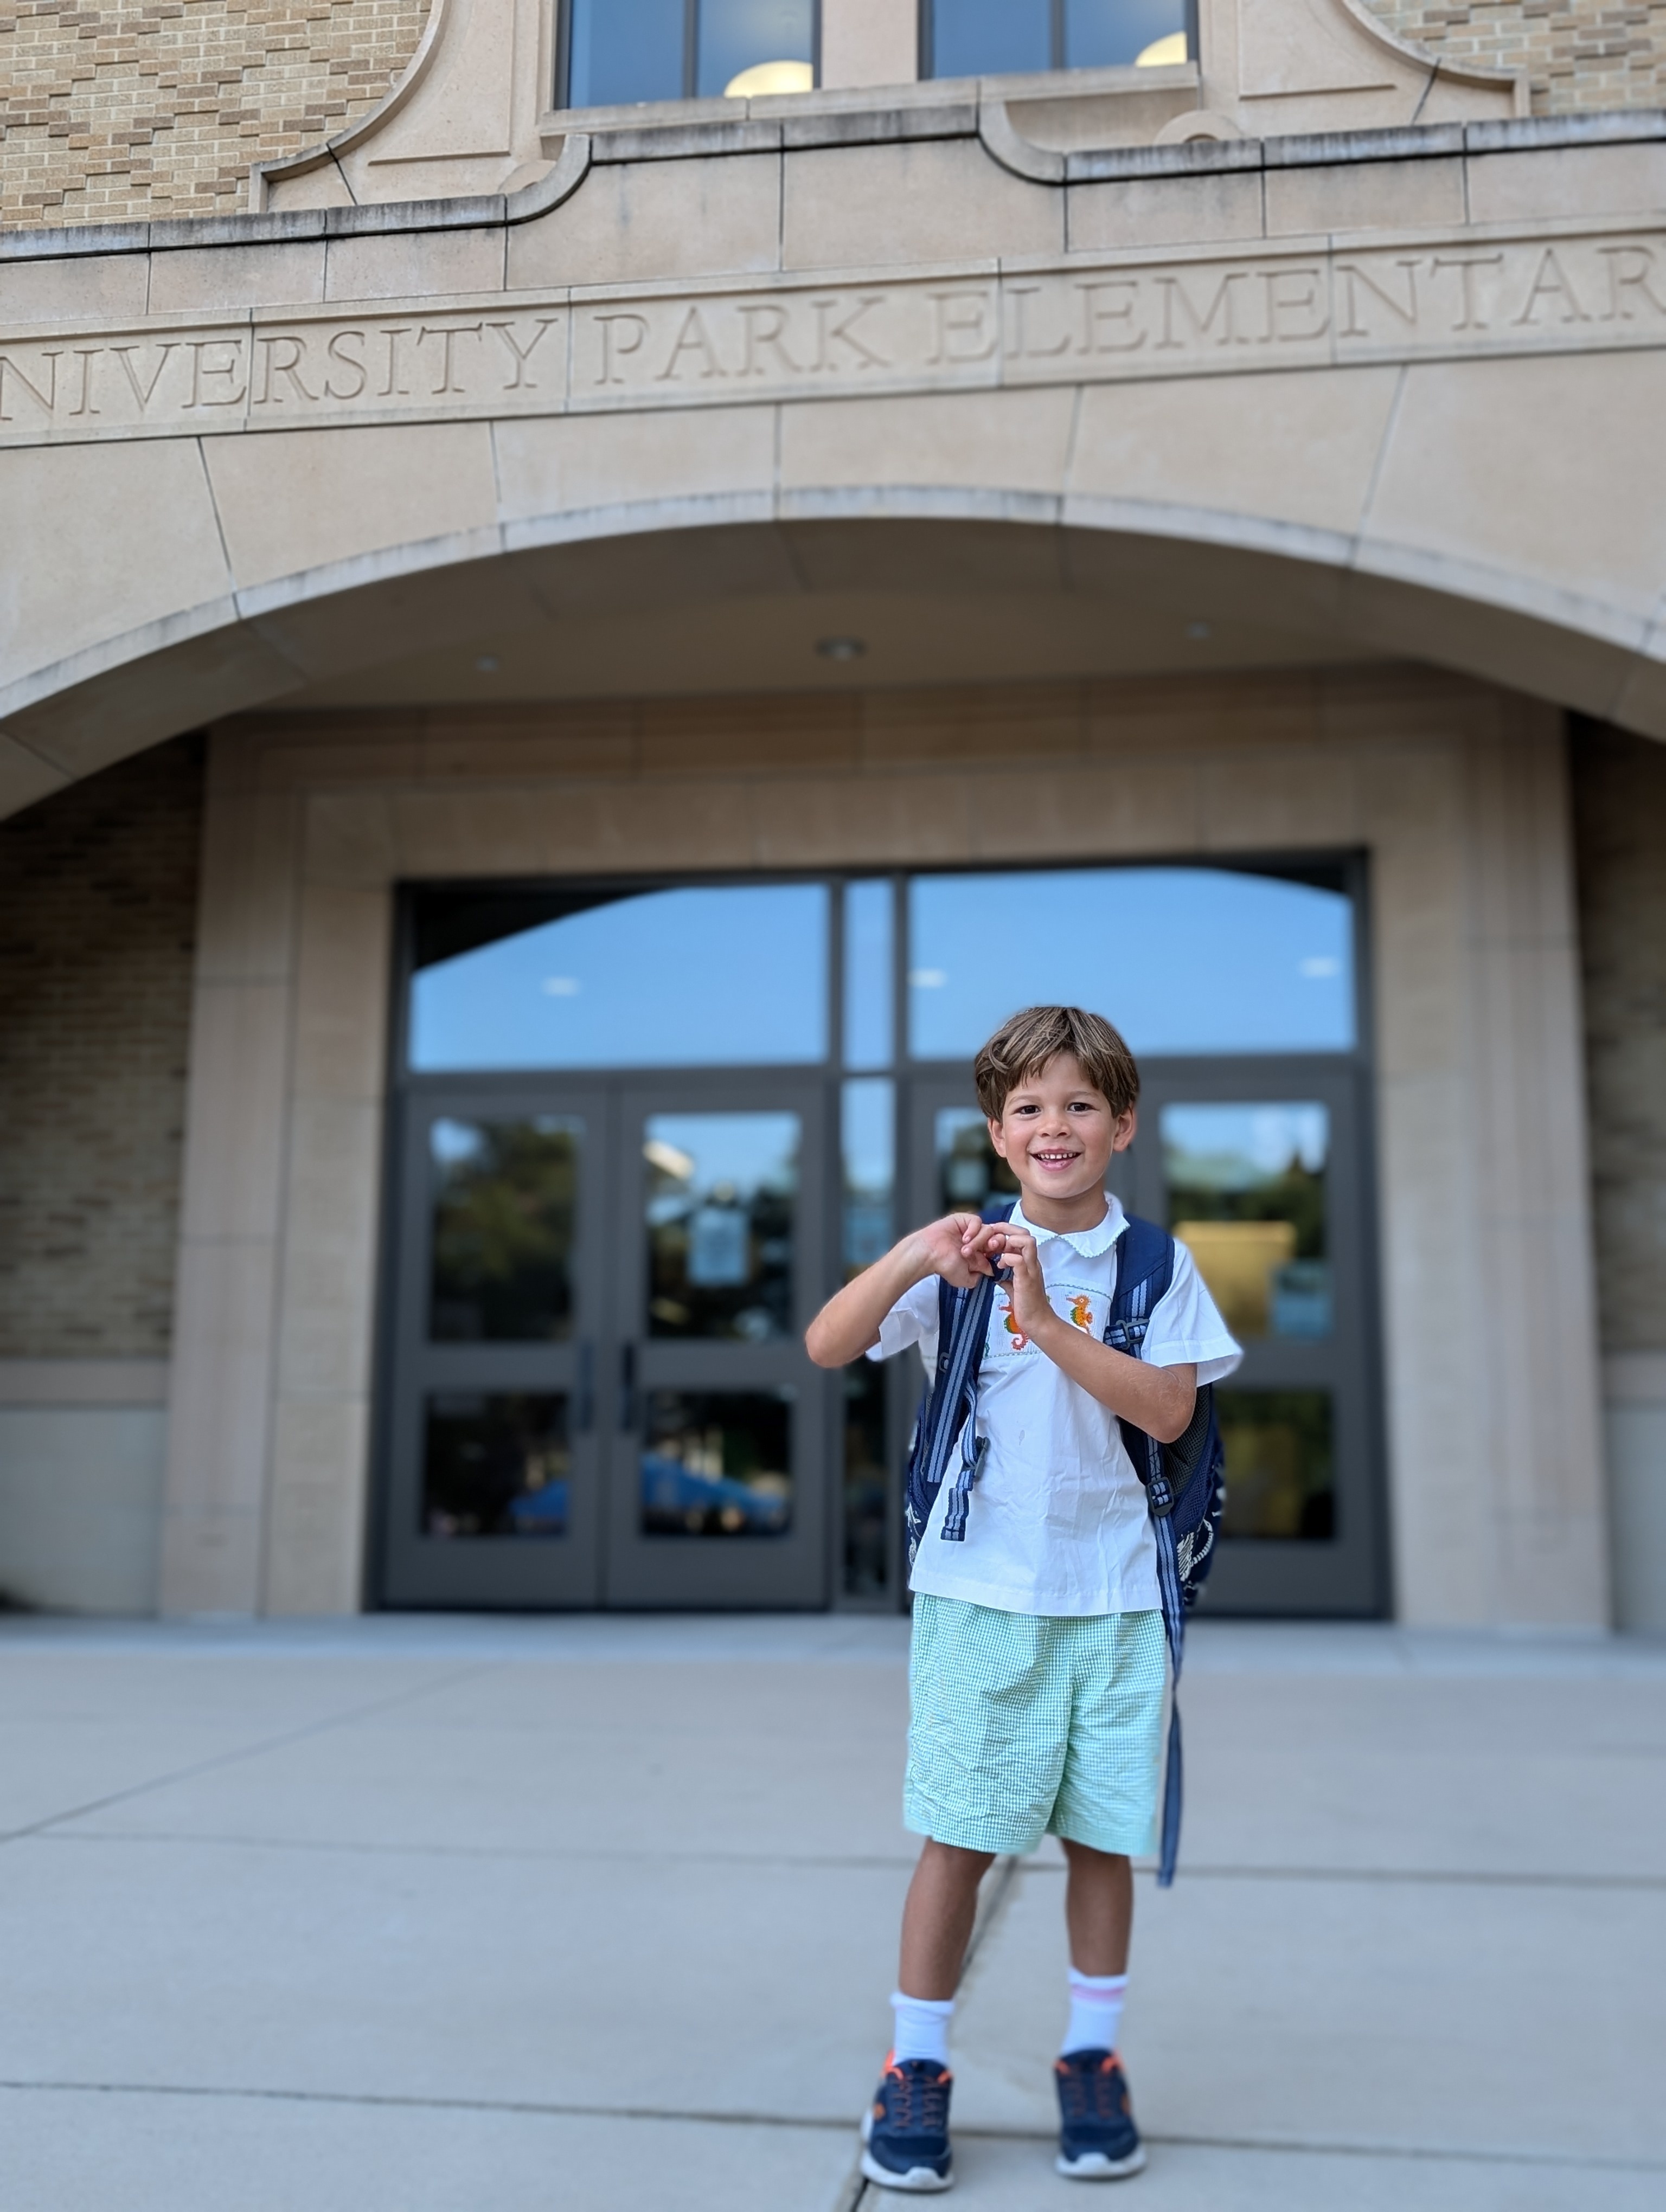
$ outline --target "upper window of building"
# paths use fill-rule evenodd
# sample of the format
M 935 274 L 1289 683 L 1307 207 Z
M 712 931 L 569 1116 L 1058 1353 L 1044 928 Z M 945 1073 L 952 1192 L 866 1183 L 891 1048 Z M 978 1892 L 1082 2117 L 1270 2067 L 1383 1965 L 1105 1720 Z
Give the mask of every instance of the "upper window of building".
M 416 1071 L 792 1064 L 821 1061 L 829 1051 L 829 890 L 820 884 L 676 887 L 632 894 L 425 893 L 416 905 L 410 1013 L 410 1062 Z
M 562 0 L 560 58 L 562 105 L 583 107 L 690 98 L 739 97 L 810 90 L 815 81 L 817 0 Z
M 1226 868 L 1134 867 L 919 876 L 909 886 L 908 1049 L 916 1060 L 965 1060 L 1015 1008 L 1060 1001 L 1105 1011 L 1139 1054 L 1350 1051 L 1356 1037 L 1353 904 L 1343 889 Z
M 1193 33 L 1194 0 L 927 0 L 923 8 L 921 72 L 923 78 L 1140 64 L 1152 66 L 1183 63 L 1196 53 Z

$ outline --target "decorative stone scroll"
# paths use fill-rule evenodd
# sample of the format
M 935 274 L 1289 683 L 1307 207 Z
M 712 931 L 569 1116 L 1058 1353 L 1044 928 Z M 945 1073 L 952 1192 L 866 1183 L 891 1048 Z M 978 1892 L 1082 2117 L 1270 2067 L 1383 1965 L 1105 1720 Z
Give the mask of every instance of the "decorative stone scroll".
M 1656 226 L 1535 234 L 1414 235 L 1357 250 L 1337 245 L 945 268 L 931 274 L 565 291 L 252 313 L 204 322 L 154 318 L 139 325 L 0 335 L 0 443 L 20 444 L 372 422 L 607 411 L 947 389 L 1087 383 L 1483 355 L 1602 350 L 1666 344 L 1666 228 Z

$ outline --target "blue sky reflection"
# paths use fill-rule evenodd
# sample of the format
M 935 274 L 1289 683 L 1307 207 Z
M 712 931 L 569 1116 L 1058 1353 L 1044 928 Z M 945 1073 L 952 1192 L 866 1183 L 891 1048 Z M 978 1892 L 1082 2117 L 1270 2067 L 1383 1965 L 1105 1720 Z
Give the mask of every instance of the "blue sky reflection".
M 909 884 L 909 1041 L 915 1059 L 964 1060 L 1006 1016 L 1030 1003 L 1078 1004 L 1110 1018 L 1138 1054 L 1348 1050 L 1355 1042 L 1351 904 L 1342 893 L 1262 876 L 1200 867 L 1031 872 L 917 878 Z
M 822 1060 L 828 1049 L 829 890 L 820 884 L 678 888 L 627 896 L 516 933 L 418 970 L 412 983 L 410 1060 L 417 1071 L 801 1064 Z

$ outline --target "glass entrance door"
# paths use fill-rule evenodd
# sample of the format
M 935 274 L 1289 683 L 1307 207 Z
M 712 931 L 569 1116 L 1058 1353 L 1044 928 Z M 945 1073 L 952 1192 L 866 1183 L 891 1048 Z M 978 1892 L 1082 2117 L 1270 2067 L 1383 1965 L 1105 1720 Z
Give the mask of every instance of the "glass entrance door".
M 603 1472 L 596 1419 L 596 1335 L 601 1322 L 610 1122 L 600 1087 L 483 1085 L 432 1093 L 407 1102 L 398 1218 L 383 1557 L 384 1594 L 393 1604 L 535 1606 L 595 1604 L 600 1588 Z
M 764 1076 L 747 1081 L 446 1087 L 411 1101 L 403 1158 L 383 1558 L 385 1596 L 392 1604 L 504 1607 L 815 1605 L 826 1596 L 826 1388 L 802 1349 L 802 1328 L 821 1295 L 825 1137 L 821 1085 Z
M 1187 1245 L 1246 1355 L 1241 1369 L 1217 1391 L 1229 1492 L 1221 1554 L 1209 1583 L 1208 1606 L 1216 1612 L 1369 1613 L 1382 1610 L 1380 1511 L 1358 1074 L 1296 1056 L 1265 1060 L 1151 1060 L 1142 1070 L 1140 1135 L 1113 1166 L 1112 1184 L 1127 1209 L 1162 1223 Z M 992 1149 L 968 1083 L 927 1077 L 914 1085 L 912 1156 L 915 1218 L 1015 1194 L 1017 1185 Z
M 610 1370 L 616 1385 L 605 1583 L 608 1601 L 621 1604 L 815 1604 L 825 1595 L 825 1384 L 804 1352 L 801 1331 L 821 1292 L 825 1165 L 822 1088 L 813 1084 L 703 1084 L 685 1079 L 627 1092 L 620 1108 L 622 1216 Z

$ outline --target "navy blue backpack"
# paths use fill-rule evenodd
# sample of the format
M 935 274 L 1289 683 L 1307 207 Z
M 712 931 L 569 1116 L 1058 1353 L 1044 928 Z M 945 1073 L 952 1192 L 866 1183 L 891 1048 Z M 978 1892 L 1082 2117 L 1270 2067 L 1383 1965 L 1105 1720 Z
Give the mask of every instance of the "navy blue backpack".
M 1177 1441 L 1164 1445 L 1125 1420 L 1120 1422 L 1123 1443 L 1145 1488 L 1156 1542 L 1163 1613 L 1177 1696 L 1170 1705 L 1158 1875 L 1161 1887 L 1172 1884 L 1177 1855 L 1183 1797 L 1183 1768 L 1177 1689 L 1183 1659 L 1186 1610 L 1195 1604 L 1213 1562 L 1225 1500 L 1223 1452 L 1212 1385 L 1201 1385 L 1189 1427 Z M 905 1492 L 905 1524 L 910 1566 L 922 1541 L 957 1440 L 964 1439 L 939 1533 L 943 1540 L 964 1541 L 971 1494 L 987 1453 L 988 1439 L 976 1436 L 978 1378 L 996 1282 L 987 1276 L 966 1291 L 939 1279 L 936 1371 L 921 1406 L 910 1449 Z M 1165 1230 L 1131 1216 L 1117 1249 L 1116 1281 L 1103 1340 L 1114 1348 L 1140 1358 L 1151 1316 L 1172 1282 L 1176 1245 Z M 1004 1220 L 1013 1209 L 1010 1200 L 984 1206 L 985 1221 Z

